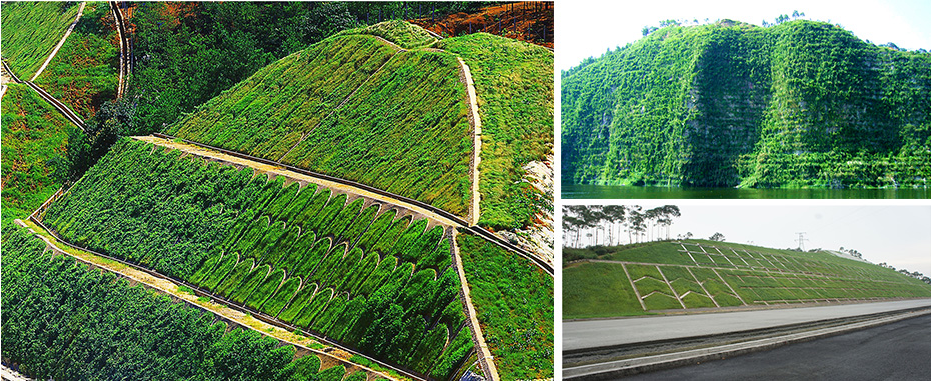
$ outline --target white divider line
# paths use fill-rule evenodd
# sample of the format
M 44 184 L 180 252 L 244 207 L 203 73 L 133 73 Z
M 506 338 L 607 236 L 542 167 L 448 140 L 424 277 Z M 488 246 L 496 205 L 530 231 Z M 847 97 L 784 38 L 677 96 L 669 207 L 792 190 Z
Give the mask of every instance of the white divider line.
M 644 296 L 642 298 L 634 283 L 627 269 L 625 264 L 621 263 L 623 269 L 630 283 L 632 288 L 640 303 L 643 310 L 647 312 L 647 310 L 643 301 Z
M 687 309 L 678 294 L 671 285 L 671 284 L 665 276 L 659 266 L 655 266 L 657 270 L 663 278 L 663 280 L 667 285 L 675 298 L 679 302 L 683 309 Z

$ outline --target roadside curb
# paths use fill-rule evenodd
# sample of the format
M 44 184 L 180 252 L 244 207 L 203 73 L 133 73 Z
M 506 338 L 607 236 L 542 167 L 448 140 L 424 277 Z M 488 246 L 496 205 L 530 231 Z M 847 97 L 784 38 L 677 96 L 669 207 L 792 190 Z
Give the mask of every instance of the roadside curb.
M 924 315 L 931 314 L 931 309 L 925 309 L 866 321 L 763 339 L 699 349 L 601 363 L 567 368 L 563 368 L 563 379 L 570 380 L 615 379 L 625 376 L 682 366 L 755 352 L 764 351 L 791 344 L 809 341 L 870 328 Z

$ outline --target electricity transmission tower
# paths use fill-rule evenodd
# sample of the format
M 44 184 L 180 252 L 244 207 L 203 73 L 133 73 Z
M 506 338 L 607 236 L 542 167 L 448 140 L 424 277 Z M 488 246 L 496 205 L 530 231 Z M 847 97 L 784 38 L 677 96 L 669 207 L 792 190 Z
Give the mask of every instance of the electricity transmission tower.
M 805 232 L 798 232 L 799 238 L 798 237 L 797 241 L 799 244 L 799 249 L 802 251 L 804 251 L 804 241 L 809 241 L 809 240 L 804 238 L 804 235 L 807 233 Z

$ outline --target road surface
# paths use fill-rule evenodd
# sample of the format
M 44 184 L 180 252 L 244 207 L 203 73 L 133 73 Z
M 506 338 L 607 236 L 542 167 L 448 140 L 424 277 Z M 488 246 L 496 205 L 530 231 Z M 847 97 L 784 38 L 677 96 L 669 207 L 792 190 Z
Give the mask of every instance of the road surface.
M 860 331 L 782 347 L 772 350 L 745 355 L 723 360 L 632 376 L 631 380 L 858 380 L 928 380 L 931 376 L 931 315 L 924 315 L 894 323 Z
M 612 346 L 697 336 L 713 335 L 739 331 L 761 329 L 828 319 L 848 317 L 913 308 L 931 306 L 931 299 L 911 300 L 796 308 L 777 309 L 686 315 L 662 316 L 567 322 L 563 323 L 563 350 L 569 351 L 597 347 Z

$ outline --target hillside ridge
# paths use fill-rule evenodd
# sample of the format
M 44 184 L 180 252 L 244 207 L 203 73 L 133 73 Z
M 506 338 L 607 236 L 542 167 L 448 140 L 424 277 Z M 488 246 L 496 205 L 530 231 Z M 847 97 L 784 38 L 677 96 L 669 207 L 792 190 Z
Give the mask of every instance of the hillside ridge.
M 769 187 L 926 187 L 931 177 L 931 100 L 931 53 L 902 51 L 865 42 L 836 25 L 799 19 L 768 28 L 739 23 L 720 23 L 690 27 L 672 26 L 660 29 L 640 40 L 563 72 L 563 180 L 576 183 L 597 184 Z

